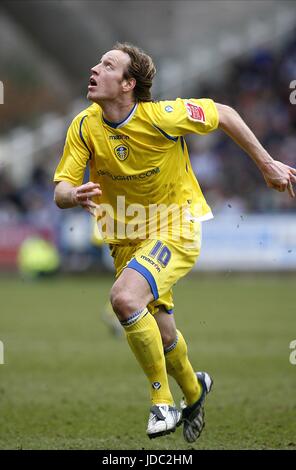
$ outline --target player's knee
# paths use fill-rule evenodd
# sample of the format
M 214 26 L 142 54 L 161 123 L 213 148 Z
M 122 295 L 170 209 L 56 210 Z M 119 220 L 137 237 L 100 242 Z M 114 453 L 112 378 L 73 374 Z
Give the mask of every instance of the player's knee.
M 114 311 L 120 321 L 127 320 L 132 313 L 137 310 L 136 303 L 134 297 L 129 290 L 124 289 L 114 285 L 111 290 L 110 297 L 111 304 Z

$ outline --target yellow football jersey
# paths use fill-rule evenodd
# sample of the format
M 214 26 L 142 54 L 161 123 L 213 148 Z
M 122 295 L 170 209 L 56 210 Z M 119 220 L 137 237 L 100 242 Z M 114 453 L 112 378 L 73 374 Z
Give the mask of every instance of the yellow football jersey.
M 81 185 L 86 167 L 89 163 L 90 181 L 101 184 L 102 196 L 93 200 L 102 207 L 98 217 L 103 235 L 106 242 L 124 244 L 134 240 L 157 237 L 156 232 L 163 228 L 168 231 L 166 235 L 178 238 L 187 222 L 207 220 L 212 217 L 211 209 L 206 202 L 191 167 L 184 136 L 189 133 L 206 134 L 218 127 L 218 112 L 214 102 L 209 99 L 178 99 L 173 101 L 141 102 L 136 104 L 124 121 L 117 123 L 108 122 L 103 116 L 101 107 L 97 104 L 93 104 L 74 118 L 68 130 L 64 151 L 54 176 L 54 181 L 67 181 L 76 186 Z

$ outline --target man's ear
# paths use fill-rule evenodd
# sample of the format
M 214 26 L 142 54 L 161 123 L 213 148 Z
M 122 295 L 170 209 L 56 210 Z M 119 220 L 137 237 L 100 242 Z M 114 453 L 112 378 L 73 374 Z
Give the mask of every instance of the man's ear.
M 133 78 L 128 78 L 130 79 L 125 79 L 122 84 L 123 86 L 123 91 L 128 92 L 134 89 L 136 85 L 136 80 Z

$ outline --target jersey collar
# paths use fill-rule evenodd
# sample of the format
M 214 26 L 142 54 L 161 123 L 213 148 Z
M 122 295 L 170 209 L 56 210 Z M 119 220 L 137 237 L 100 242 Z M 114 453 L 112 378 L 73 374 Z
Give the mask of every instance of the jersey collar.
M 115 129 L 120 128 L 127 124 L 131 119 L 135 113 L 138 106 L 138 103 L 135 103 L 135 104 L 125 119 L 119 122 L 113 122 L 106 120 L 102 114 L 102 117 L 103 121 L 109 126 Z

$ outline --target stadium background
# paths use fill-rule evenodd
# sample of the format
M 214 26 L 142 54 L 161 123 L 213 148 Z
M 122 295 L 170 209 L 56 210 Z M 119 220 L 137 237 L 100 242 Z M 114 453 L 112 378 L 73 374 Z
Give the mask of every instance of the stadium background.
M 73 116 L 87 105 L 85 98 L 90 66 L 117 41 L 130 41 L 145 49 L 154 58 L 158 71 L 153 90 L 156 98 L 208 97 L 236 108 L 271 154 L 289 165 L 296 166 L 296 105 L 290 102 L 291 82 L 296 79 L 296 10 L 294 1 L 76 1 L 2 1 L 0 8 L 0 80 L 3 84 L 4 103 L 0 105 L 0 339 L 5 356 L 0 361 L 0 448 L 187 449 L 180 432 L 152 443 L 144 436 L 148 409 L 145 382 L 124 341 L 111 335 L 103 321 L 105 304 L 112 281 L 112 270 L 107 251 L 92 242 L 92 224 L 87 214 L 80 210 L 59 211 L 52 202 L 52 175 L 61 154 L 66 130 Z M 203 251 L 194 273 L 176 287 L 176 313 L 178 323 L 188 338 L 192 361 L 200 369 L 208 369 L 214 374 L 216 387 L 207 407 L 207 430 L 194 448 L 276 448 L 295 449 L 295 401 L 296 367 L 290 361 L 290 342 L 296 339 L 295 316 L 296 244 L 295 199 L 268 189 L 254 164 L 221 132 L 212 135 L 187 139 L 194 169 L 215 215 L 215 220 L 203 224 Z M 49 246 L 42 245 L 43 239 L 58 249 L 59 274 L 45 279 L 35 278 L 34 271 L 54 271 L 57 261 Z

